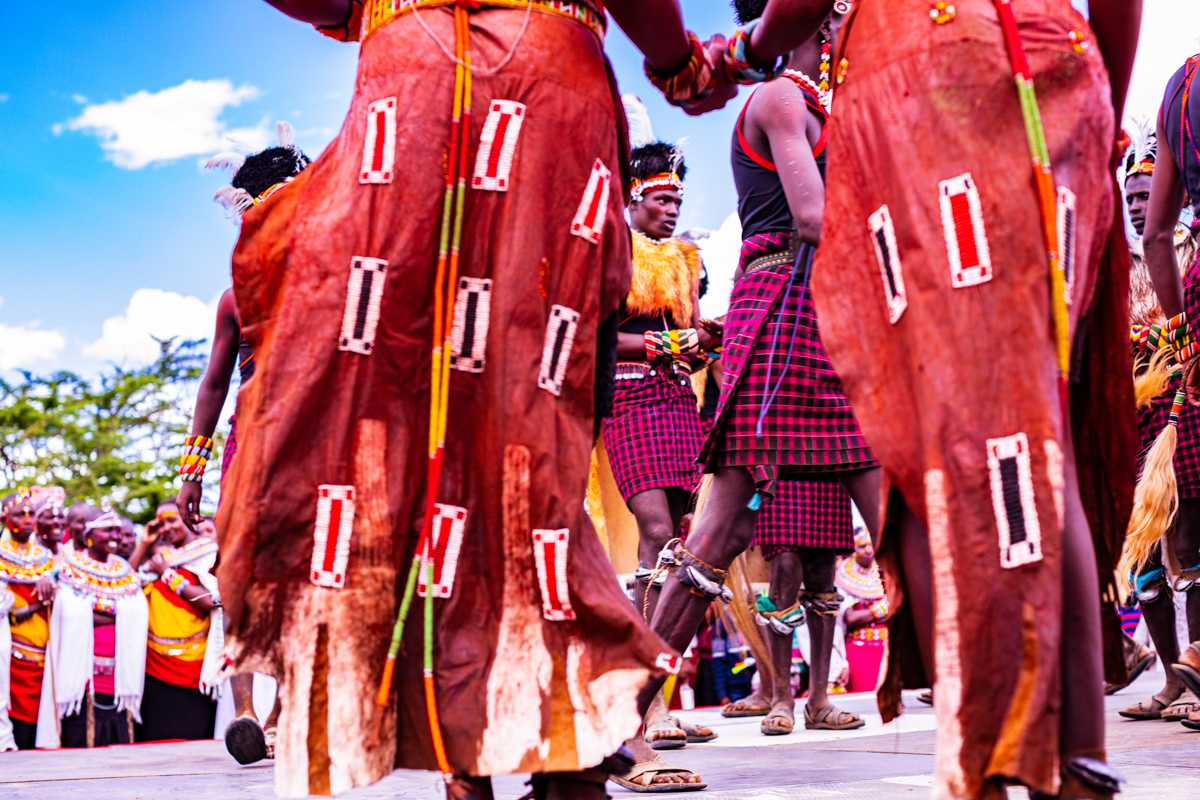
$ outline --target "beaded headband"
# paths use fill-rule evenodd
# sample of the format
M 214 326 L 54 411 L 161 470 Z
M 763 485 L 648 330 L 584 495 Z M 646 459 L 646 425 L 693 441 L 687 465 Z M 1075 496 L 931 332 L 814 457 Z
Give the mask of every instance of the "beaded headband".
M 111 509 L 107 509 L 95 519 L 85 524 L 85 530 L 90 530 L 102 528 L 116 527 L 119 528 L 121 524 L 120 519 L 116 512 Z
M 1126 172 L 1126 181 L 1131 176 L 1139 174 L 1153 175 L 1155 164 L 1154 160 L 1147 159 L 1139 162 Z
M 871 544 L 871 537 L 867 529 L 861 528 L 856 529 L 854 536 L 854 544 L 856 548 L 865 546 Z
M 674 188 L 682 194 L 684 186 L 682 180 L 675 172 L 669 173 L 660 173 L 641 180 L 634 177 L 631 190 L 631 201 L 641 201 L 646 193 L 666 188 Z

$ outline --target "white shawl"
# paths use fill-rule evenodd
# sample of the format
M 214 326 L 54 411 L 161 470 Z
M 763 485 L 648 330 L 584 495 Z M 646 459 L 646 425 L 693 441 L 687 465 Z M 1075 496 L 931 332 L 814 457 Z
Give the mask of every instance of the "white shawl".
M 10 683 L 11 635 L 8 618 L 8 612 L 15 604 L 15 599 L 4 581 L 0 581 L 0 752 L 17 749 L 12 726 L 8 713 L 10 702 Z
M 210 624 L 206 641 L 206 648 L 199 680 L 199 690 L 208 696 L 216 698 L 220 696 L 223 680 L 218 677 L 223 664 L 222 654 L 224 647 L 223 624 L 223 614 L 220 607 L 214 607 L 210 614 Z M 216 563 L 217 553 L 211 552 L 193 560 L 180 563 L 175 565 L 186 569 L 196 575 L 204 589 L 210 593 L 212 602 L 220 603 L 220 594 L 216 577 L 210 572 Z M 145 571 L 146 576 L 158 578 L 153 572 Z
M 92 596 L 60 581 L 51 616 L 37 734 L 37 748 L 56 748 L 60 745 L 57 720 L 80 711 L 85 693 L 94 671 Z M 115 600 L 116 631 L 115 698 L 118 710 L 129 709 L 136 722 L 141 722 L 140 707 L 144 686 L 149 612 L 144 592 L 139 591 Z

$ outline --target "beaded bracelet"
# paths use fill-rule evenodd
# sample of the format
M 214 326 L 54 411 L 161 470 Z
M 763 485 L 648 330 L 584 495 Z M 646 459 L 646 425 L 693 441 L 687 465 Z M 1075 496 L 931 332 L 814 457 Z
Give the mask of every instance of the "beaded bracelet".
M 747 51 L 750 36 L 762 19 L 758 18 L 752 21 L 742 28 L 728 41 L 724 54 L 725 69 L 731 80 L 740 84 L 749 84 L 771 80 L 781 75 L 790 63 L 790 52 L 776 59 L 775 64 L 770 71 L 755 66 L 749 62 Z
M 214 442 L 211 438 L 198 435 L 188 436 L 185 441 L 184 450 L 180 460 L 179 472 L 183 480 L 200 482 L 203 477 L 208 460 L 212 458 Z
M 1185 311 L 1170 319 L 1163 328 L 1163 332 L 1174 350 L 1179 364 L 1183 365 L 1200 351 L 1200 346 L 1192 332 Z
M 869 605 L 868 608 L 872 615 L 873 619 L 880 620 L 886 617 L 889 612 L 889 606 L 886 597 L 878 600 Z
M 193 585 L 188 579 L 181 575 L 173 568 L 168 567 L 160 577 L 176 595 L 182 596 L 181 593 L 186 587 Z
M 1130 336 L 1131 342 L 1134 346 L 1152 353 L 1156 352 L 1165 341 L 1162 326 L 1158 325 L 1145 326 L 1136 324 L 1131 326 Z
M 699 351 L 699 343 L 698 334 L 695 329 L 685 329 L 681 330 L 657 331 L 645 332 L 644 337 L 647 360 L 652 362 L 665 357 L 669 357 L 678 360 L 687 360 Z
M 709 96 L 715 88 L 716 78 L 714 66 L 705 46 L 694 33 L 688 31 L 691 53 L 687 64 L 677 73 L 671 76 L 661 75 L 654 71 L 647 62 L 644 67 L 648 81 L 663 93 L 667 101 L 673 105 L 686 109 L 696 106 Z

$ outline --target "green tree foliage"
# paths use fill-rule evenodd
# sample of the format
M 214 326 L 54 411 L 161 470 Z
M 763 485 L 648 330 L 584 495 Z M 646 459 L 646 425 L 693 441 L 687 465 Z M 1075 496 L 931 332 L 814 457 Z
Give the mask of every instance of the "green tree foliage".
M 0 378 L 0 495 L 18 486 L 55 485 L 64 487 L 69 502 L 82 499 L 94 504 L 106 503 L 140 524 L 152 519 L 157 502 L 178 494 L 177 468 L 179 449 L 188 430 L 194 401 L 194 383 L 201 377 L 207 358 L 199 348 L 203 341 L 188 340 L 176 345 L 170 340 L 162 342 L 159 359 L 145 368 L 130 370 L 115 367 L 92 382 L 65 371 L 42 378 L 23 371 L 21 382 L 8 383 Z

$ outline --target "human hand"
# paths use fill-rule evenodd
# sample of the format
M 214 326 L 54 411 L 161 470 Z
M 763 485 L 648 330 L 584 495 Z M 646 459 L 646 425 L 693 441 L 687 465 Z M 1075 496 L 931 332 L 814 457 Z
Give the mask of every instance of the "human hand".
M 701 345 L 704 349 L 712 349 L 713 347 L 720 346 L 723 338 L 723 320 L 700 319 L 698 332 L 700 333 Z M 707 335 L 710 343 L 705 343 L 705 335 Z
M 712 61 L 715 81 L 712 92 L 704 99 L 684 109 L 687 114 L 697 116 L 722 108 L 737 95 L 738 85 L 731 80 L 725 67 L 724 54 L 727 42 L 726 38 L 719 32 L 704 43 L 706 49 Z
M 202 484 L 197 481 L 184 481 L 177 497 L 176 504 L 180 512 L 180 519 L 187 528 L 195 534 L 199 533 L 196 527 L 204 518 L 200 511 L 200 502 L 202 498 Z
M 55 593 L 55 585 L 53 581 L 48 578 L 44 578 L 35 584 L 35 592 L 38 598 L 45 606 L 49 606 L 53 601 Z
M 169 567 L 163 554 L 160 552 L 155 554 L 146 562 L 145 567 L 147 571 L 156 574 L 160 576 L 164 574 Z

